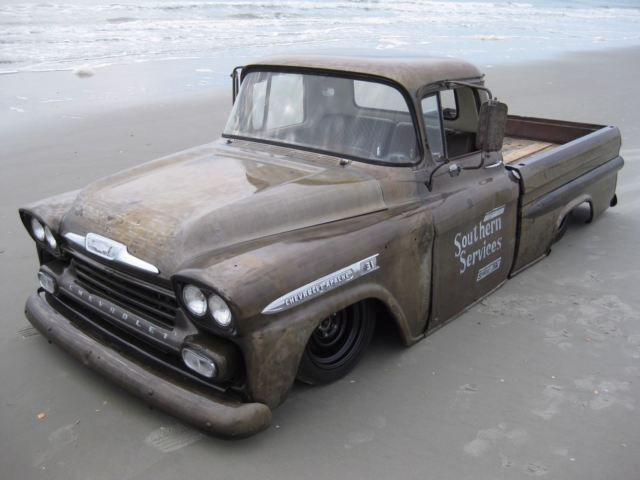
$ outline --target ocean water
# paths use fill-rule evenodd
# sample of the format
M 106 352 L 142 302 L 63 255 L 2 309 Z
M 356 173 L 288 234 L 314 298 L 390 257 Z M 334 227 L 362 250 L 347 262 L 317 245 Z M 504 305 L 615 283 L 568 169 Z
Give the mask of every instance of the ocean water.
M 12 130 L 30 130 L 36 122 L 66 121 L 79 122 L 106 111 L 230 91 L 229 73 L 233 67 L 264 56 L 287 53 L 308 53 L 386 55 L 434 55 L 459 57 L 472 61 L 486 71 L 494 64 L 542 59 L 566 52 L 640 45 L 640 0 L 522 0 L 507 2 L 479 0 L 58 0 L 0 0 L 0 136 Z
M 339 52 L 374 53 L 382 55 L 427 54 L 462 57 L 482 64 L 543 58 L 561 52 L 635 45 L 640 44 L 640 1 L 618 0 L 553 1 L 549 0 L 512 1 L 414 0 L 123 0 L 116 1 L 76 0 L 27 2 L 6 0 L 0 3 L 0 74 L 31 71 L 72 70 L 82 67 L 94 69 L 110 65 L 165 60 L 201 59 L 214 75 L 260 56 L 292 52 Z

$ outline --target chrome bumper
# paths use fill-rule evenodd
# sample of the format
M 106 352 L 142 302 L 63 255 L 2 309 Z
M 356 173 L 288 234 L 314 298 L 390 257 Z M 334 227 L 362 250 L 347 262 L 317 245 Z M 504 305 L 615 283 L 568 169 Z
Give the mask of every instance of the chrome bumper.
M 44 336 L 90 367 L 144 400 L 145 402 L 185 421 L 200 429 L 225 437 L 241 438 L 254 434 L 268 427 L 271 421 L 271 410 L 266 405 L 259 403 L 245 403 L 230 401 L 222 398 L 196 393 L 154 373 L 83 332 L 50 306 L 43 292 L 32 294 L 27 301 L 25 308 L 25 314 L 33 326 Z

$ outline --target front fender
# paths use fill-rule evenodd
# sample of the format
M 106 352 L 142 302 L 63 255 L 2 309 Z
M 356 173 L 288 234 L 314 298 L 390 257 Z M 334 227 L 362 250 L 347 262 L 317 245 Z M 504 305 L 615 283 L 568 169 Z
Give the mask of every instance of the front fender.
M 334 290 L 299 307 L 270 316 L 270 321 L 241 340 L 241 347 L 245 354 L 249 392 L 253 399 L 274 408 L 284 401 L 295 380 L 298 368 L 306 345 L 313 331 L 319 323 L 332 313 L 364 300 L 376 299 L 382 301 L 390 310 L 399 324 L 406 324 L 406 319 L 392 294 L 376 282 L 363 282 L 344 289 Z
M 27 223 L 28 216 L 34 216 L 38 218 L 56 232 L 60 232 L 60 225 L 64 216 L 72 205 L 80 190 L 75 190 L 37 201 L 25 206 L 19 209 L 20 216 L 25 228 L 29 231 L 30 227 Z
M 236 319 L 236 337 L 231 339 L 241 347 L 247 368 L 248 385 L 252 398 L 273 407 L 283 401 L 295 378 L 299 362 L 309 337 L 318 323 L 332 313 L 349 305 L 368 298 L 377 299 L 385 304 L 398 326 L 405 343 L 410 344 L 422 338 L 428 317 L 430 301 L 432 243 L 434 232 L 429 209 L 420 207 L 409 210 L 380 213 L 294 232 L 287 235 L 262 239 L 258 242 L 239 247 L 234 253 L 224 252 L 205 261 L 201 259 L 178 273 L 175 277 L 188 278 L 210 287 L 228 301 Z M 276 314 L 262 314 L 265 307 L 278 298 L 316 280 L 376 254 L 379 268 L 319 296 Z

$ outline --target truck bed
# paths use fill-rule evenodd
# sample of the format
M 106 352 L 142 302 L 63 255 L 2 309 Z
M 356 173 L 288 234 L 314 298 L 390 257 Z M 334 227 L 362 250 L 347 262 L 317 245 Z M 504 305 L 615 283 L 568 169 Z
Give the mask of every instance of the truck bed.
M 503 159 L 506 164 L 511 164 L 536 154 L 573 141 L 590 134 L 604 127 L 600 125 L 586 124 L 554 120 L 515 116 L 508 117 L 503 148 Z
M 559 234 L 563 220 L 574 207 L 586 202 L 591 206 L 591 218 L 595 218 L 607 208 L 614 200 L 617 172 L 624 165 L 619 153 L 621 139 L 619 131 L 616 127 L 574 123 L 552 120 L 509 116 L 503 146 L 503 158 L 507 169 L 512 170 L 520 182 L 521 191 L 520 204 L 520 218 L 517 253 L 513 268 L 514 272 L 520 271 L 546 255 Z
M 537 153 L 539 153 L 559 145 L 555 143 L 529 139 L 505 136 L 503 144 L 503 160 L 505 164 L 511 164 Z
M 620 145 L 620 134 L 616 128 L 606 126 L 527 117 L 509 116 L 507 123 L 503 148 L 503 159 L 508 168 L 519 171 L 523 190 L 523 204 L 527 204 L 564 185 L 595 168 L 617 157 Z

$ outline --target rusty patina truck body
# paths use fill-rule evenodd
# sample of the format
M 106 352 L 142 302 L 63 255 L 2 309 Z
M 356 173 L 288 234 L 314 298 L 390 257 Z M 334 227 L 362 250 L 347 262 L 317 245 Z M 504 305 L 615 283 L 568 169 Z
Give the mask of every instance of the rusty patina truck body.
M 407 346 L 417 342 L 499 287 L 510 277 L 547 255 L 564 230 L 569 212 L 586 204 L 591 221 L 615 204 L 617 172 L 622 166 L 620 133 L 615 127 L 511 116 L 484 86 L 482 73 L 469 63 L 448 59 L 288 58 L 271 58 L 234 71 L 234 107 L 221 139 L 101 179 L 85 188 L 21 208 L 21 219 L 38 247 L 41 288 L 27 300 L 26 316 L 41 333 L 82 361 L 153 404 L 193 424 L 223 436 L 247 436 L 268 427 L 272 410 L 284 401 L 296 378 L 311 383 L 329 382 L 346 374 L 360 359 L 377 323 L 393 322 Z

